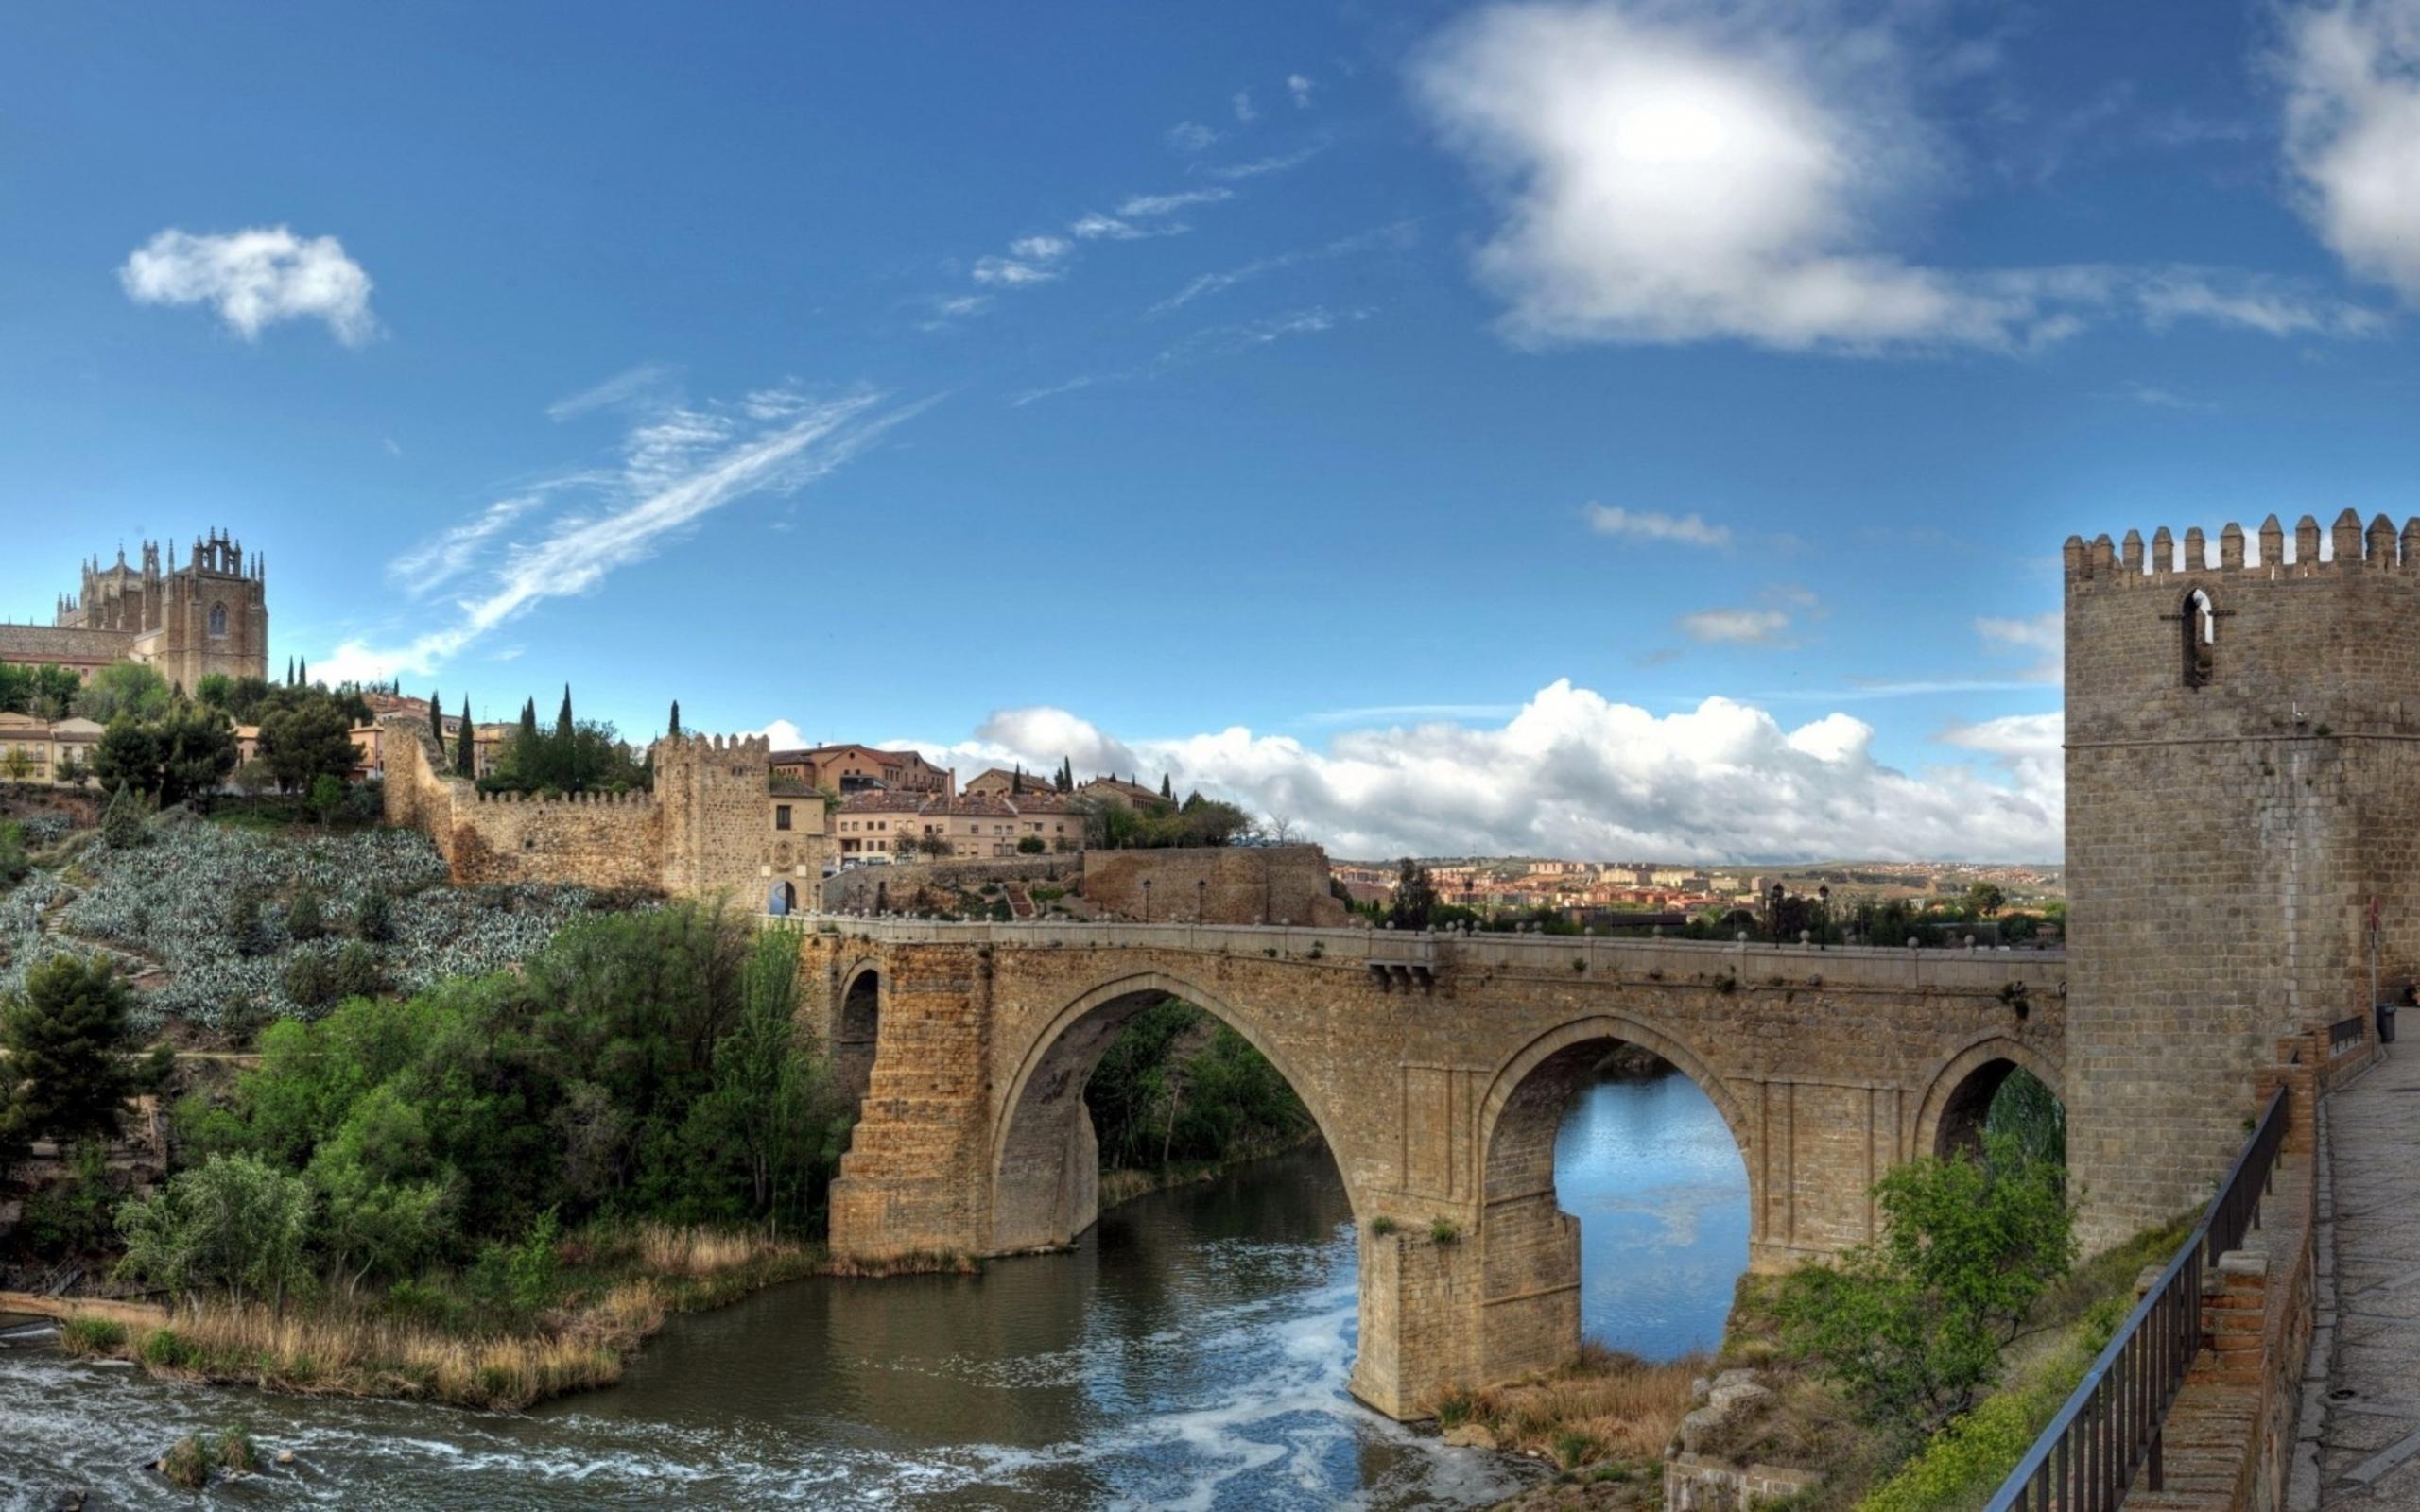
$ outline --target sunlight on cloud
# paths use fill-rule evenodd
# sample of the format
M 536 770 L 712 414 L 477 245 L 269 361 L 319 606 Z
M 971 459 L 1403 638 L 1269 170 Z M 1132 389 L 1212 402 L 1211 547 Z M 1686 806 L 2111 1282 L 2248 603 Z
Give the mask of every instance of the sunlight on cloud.
M 1239 727 L 1175 738 L 1121 740 L 1063 709 L 1003 710 L 962 743 L 923 745 L 931 758 L 960 766 L 1016 764 L 1047 772 L 1067 757 L 1080 777 L 1114 770 L 1238 801 L 1256 814 L 1289 817 L 1340 856 L 1496 853 L 1733 861 L 1828 857 L 2018 859 L 2058 855 L 2063 810 L 2056 716 L 2027 715 L 1954 728 L 1943 739 L 1966 759 L 1910 776 L 1874 759 L 1870 726 L 1839 712 L 1788 730 L 1763 710 L 1719 696 L 1666 716 L 1611 700 L 1562 679 L 1541 690 L 1500 726 L 1477 730 L 1443 721 L 1340 733 L 1325 751 Z
M 549 600 L 588 593 L 616 570 L 650 557 L 671 536 L 727 505 L 753 496 L 788 494 L 834 472 L 932 400 L 884 410 L 882 395 L 859 391 L 833 399 L 779 388 L 756 391 L 735 404 L 666 410 L 631 428 L 617 470 L 580 475 L 590 494 L 581 511 L 558 515 L 528 536 L 506 541 L 507 529 L 527 507 L 524 500 L 500 503 L 399 558 L 392 571 L 401 577 L 454 576 L 481 562 L 478 591 L 456 602 L 454 623 L 394 646 L 350 639 L 330 657 L 314 659 L 314 669 L 332 681 L 427 673 L 498 627 Z
M 177 229 L 163 230 L 116 270 L 125 293 L 138 304 L 211 304 L 227 326 L 248 341 L 256 340 L 265 327 L 286 319 L 318 318 L 345 345 L 362 345 L 378 334 L 378 325 L 368 305 L 372 281 L 333 235 L 302 239 L 283 226 L 251 228 L 231 233 L 196 235 Z
M 2287 11 L 2288 46 L 2278 64 L 2288 88 L 2285 115 L 2287 162 L 2302 184 L 2304 212 L 2327 244 L 2352 269 L 2394 287 L 2409 303 L 2420 304 L 2420 0 L 2342 0 L 2335 4 L 2290 7 Z

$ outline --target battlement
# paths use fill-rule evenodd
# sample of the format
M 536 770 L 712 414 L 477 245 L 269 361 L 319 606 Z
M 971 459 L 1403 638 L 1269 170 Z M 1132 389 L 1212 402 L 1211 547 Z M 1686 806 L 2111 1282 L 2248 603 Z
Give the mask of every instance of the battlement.
M 509 805 L 535 809 L 547 807 L 636 809 L 653 808 L 655 801 L 653 794 L 645 792 L 538 795 L 509 791 L 476 790 L 475 801 L 480 804 Z M 464 779 L 455 776 L 445 780 L 456 782 L 466 782 Z
M 2230 521 L 2212 542 L 2198 526 L 2187 529 L 2180 541 L 2164 525 L 2157 528 L 2147 544 L 2138 530 L 2129 530 L 2119 543 L 2104 533 L 2089 541 L 2070 535 L 2062 553 L 2069 593 L 2102 587 L 2134 587 L 2149 581 L 2188 575 L 2242 574 L 2272 580 L 2354 570 L 2392 570 L 2420 576 L 2420 517 L 2409 518 L 2399 532 L 2382 512 L 2364 527 L 2356 512 L 2346 507 L 2325 533 L 2314 516 L 2303 515 L 2289 539 L 2276 514 L 2270 515 L 2254 534 Z
M 730 735 L 683 732 L 659 738 L 651 748 L 660 769 L 668 757 L 675 761 L 713 758 L 728 761 L 752 759 L 769 767 L 770 739 L 765 735 Z

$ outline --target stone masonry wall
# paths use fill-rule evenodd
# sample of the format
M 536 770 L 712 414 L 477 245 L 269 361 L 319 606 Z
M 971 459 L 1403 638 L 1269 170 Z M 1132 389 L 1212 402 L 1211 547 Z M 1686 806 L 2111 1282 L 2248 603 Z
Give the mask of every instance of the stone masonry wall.
M 1337 927 L 1346 921 L 1346 909 L 1330 893 L 1327 857 L 1318 846 L 1294 846 L 1086 851 L 1083 855 L 1084 898 L 1094 908 L 1139 921 L 1227 924 L 1288 923 Z
M 2229 525 L 2213 568 L 2198 530 L 2178 546 L 2163 529 L 2150 543 L 2069 541 L 2066 550 L 2067 828 L 2071 995 L 2069 1160 L 2087 1196 L 2083 1233 L 2093 1248 L 2195 1203 L 2224 1168 L 2276 1040 L 2368 1009 L 2370 901 L 2379 902 L 2379 977 L 2390 988 L 2420 971 L 2420 838 L 2407 818 L 2420 794 L 2420 521 L 2397 536 L 2382 518 L 2365 530 L 2349 512 L 2338 520 L 2324 561 L 2317 523 L 2305 518 L 2290 552 L 2273 517 L 2255 540 Z M 2198 589 L 2217 610 L 2197 678 L 2187 671 L 2187 594 Z
M 1028 882 L 1069 882 L 1082 876 L 1082 857 L 1073 854 L 973 859 L 855 868 L 821 881 L 821 907 L 828 912 L 870 914 L 905 907 L 924 884 L 943 886 L 972 885 L 994 880 Z
M 662 889 L 660 816 L 648 795 L 591 795 L 548 800 L 478 792 L 474 783 L 447 771 L 421 716 L 394 713 L 381 717 L 385 775 L 383 790 L 387 823 L 416 826 L 431 836 L 457 885 L 524 882 L 573 884 L 602 889 Z

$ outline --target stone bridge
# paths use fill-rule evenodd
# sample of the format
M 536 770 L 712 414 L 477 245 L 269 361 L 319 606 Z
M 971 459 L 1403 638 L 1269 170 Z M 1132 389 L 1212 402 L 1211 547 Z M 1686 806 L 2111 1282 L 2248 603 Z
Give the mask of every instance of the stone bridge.
M 1097 1148 L 1080 1091 L 1125 1021 L 1170 995 L 1200 1005 L 1259 1048 L 1304 1099 L 1340 1169 L 1359 1233 L 1357 1397 L 1398 1418 L 1419 1416 L 1445 1389 L 1506 1381 L 1571 1359 L 1580 1340 L 1579 1225 L 1555 1200 L 1552 1148 L 1566 1104 L 1615 1041 L 1651 1049 L 1702 1087 L 1729 1125 L 1749 1177 L 1752 1267 L 1768 1271 L 1864 1241 L 1876 1233 L 1873 1183 L 1896 1162 L 1973 1138 L 1991 1094 L 2014 1066 L 2065 1092 L 2065 961 L 2058 954 L 1784 947 L 1593 937 L 1424 935 L 1355 929 L 1065 923 L 959 924 L 810 917 L 767 922 L 800 938 L 807 1010 L 820 1018 L 862 1112 L 830 1202 L 835 1252 L 872 1259 L 936 1252 L 995 1256 L 1066 1246 L 1097 1218 Z

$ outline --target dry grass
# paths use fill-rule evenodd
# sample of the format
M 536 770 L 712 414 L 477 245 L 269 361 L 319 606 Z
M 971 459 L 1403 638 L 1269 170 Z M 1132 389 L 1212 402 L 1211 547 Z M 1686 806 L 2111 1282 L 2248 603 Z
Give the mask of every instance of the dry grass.
M 723 1304 L 764 1285 L 813 1273 L 824 1264 L 817 1247 L 752 1234 L 643 1225 L 625 1228 L 588 1230 L 563 1241 L 561 1256 L 574 1270 L 562 1302 L 524 1330 L 467 1332 L 438 1323 L 351 1310 L 191 1305 L 163 1320 L 125 1324 L 112 1319 L 72 1324 L 63 1336 L 72 1351 L 131 1359 L 154 1373 L 299 1393 L 417 1398 L 463 1406 L 512 1410 L 562 1393 L 611 1384 L 637 1348 L 673 1314 Z
M 1689 1409 L 1691 1382 L 1708 1367 L 1703 1355 L 1656 1365 L 1585 1344 L 1578 1360 L 1568 1366 L 1506 1386 L 1451 1396 L 1432 1405 L 1447 1427 L 1465 1421 L 1480 1423 L 1495 1434 L 1499 1449 L 1512 1452 L 1534 1451 L 1567 1469 L 1605 1462 L 1658 1459 Z

